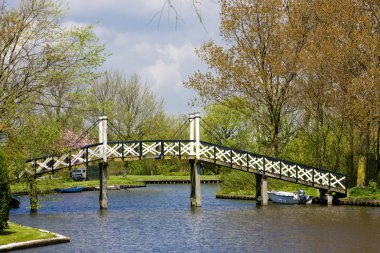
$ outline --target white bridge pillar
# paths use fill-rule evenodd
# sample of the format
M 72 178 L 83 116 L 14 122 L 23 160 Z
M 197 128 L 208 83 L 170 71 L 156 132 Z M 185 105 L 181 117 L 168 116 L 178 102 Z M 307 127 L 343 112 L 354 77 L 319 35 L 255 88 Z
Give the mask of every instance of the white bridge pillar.
M 200 113 L 189 114 L 190 126 L 190 141 L 193 141 L 194 141 L 194 131 L 195 129 L 195 146 L 193 142 L 190 143 L 191 151 L 191 155 L 196 157 L 192 160 L 191 158 L 190 163 L 191 190 L 190 197 L 191 202 L 191 206 L 200 207 L 201 205 L 201 192 L 200 175 L 201 165 L 199 161 L 200 155 L 200 128 L 199 124 L 200 118 Z
M 99 163 L 100 181 L 100 190 L 99 199 L 100 209 L 107 209 L 108 207 L 107 185 L 107 170 L 108 166 L 107 151 L 107 116 L 101 116 L 103 117 L 99 117 L 99 143 L 102 143 L 101 148 L 102 162 Z

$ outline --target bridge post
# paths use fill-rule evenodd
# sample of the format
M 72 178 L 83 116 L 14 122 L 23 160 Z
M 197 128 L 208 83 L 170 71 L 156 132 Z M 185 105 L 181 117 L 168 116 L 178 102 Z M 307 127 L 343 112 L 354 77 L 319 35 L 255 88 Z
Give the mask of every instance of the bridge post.
M 29 194 L 30 208 L 30 212 L 33 213 L 37 213 L 38 207 L 38 201 L 37 184 L 37 180 L 36 182 L 37 177 L 36 175 L 37 169 L 37 165 L 35 161 L 33 164 L 33 171 L 34 175 L 30 175 L 29 180 L 28 178 L 29 184 Z
M 320 202 L 326 204 L 327 202 L 327 205 L 332 205 L 333 203 L 333 199 L 332 192 L 325 189 L 319 189 L 319 193 L 320 193 L 319 199 L 323 202 Z
M 327 203 L 328 205 L 332 205 L 333 203 L 333 199 L 332 192 L 329 191 L 327 194 Z
M 267 177 L 261 174 L 256 174 L 255 172 L 256 182 L 256 204 L 259 205 L 265 206 L 268 205 L 268 201 L 267 184 Z
M 36 177 L 32 176 L 29 180 L 29 184 L 30 190 L 29 194 L 30 202 L 30 212 L 33 213 L 37 213 L 38 207 L 38 199 L 37 188 L 37 184 Z
M 191 192 L 190 194 L 191 206 L 200 207 L 201 205 L 201 198 L 202 200 L 201 193 L 200 174 L 200 163 L 196 160 L 192 159 L 190 160 L 189 161 L 190 165 L 191 185 Z
M 196 113 L 194 114 L 195 122 L 195 143 L 196 155 L 196 159 L 200 159 L 200 113 Z
M 100 190 L 99 199 L 100 209 L 107 209 L 108 207 L 107 185 L 107 170 L 108 166 L 107 153 L 107 117 L 105 116 L 101 116 L 103 117 L 99 117 L 99 143 L 102 143 L 101 152 L 103 161 L 99 163 L 100 179 Z
M 190 161 L 191 189 L 190 197 L 191 201 L 191 206 L 200 207 L 201 205 L 201 189 L 200 178 L 201 164 L 199 163 L 200 153 L 200 113 L 189 114 L 190 126 L 190 140 L 194 142 L 194 136 L 195 138 L 195 143 L 190 143 L 191 150 L 190 152 L 193 157 L 195 154 L 195 159 L 191 159 Z M 194 135 L 194 129 L 195 131 L 195 136 Z M 195 147 L 195 153 L 194 150 L 194 145 Z
M 189 123 L 190 121 L 189 130 L 189 139 L 190 141 L 194 141 L 194 114 L 189 114 Z M 192 142 L 190 142 L 190 155 L 193 156 L 194 154 L 194 143 Z

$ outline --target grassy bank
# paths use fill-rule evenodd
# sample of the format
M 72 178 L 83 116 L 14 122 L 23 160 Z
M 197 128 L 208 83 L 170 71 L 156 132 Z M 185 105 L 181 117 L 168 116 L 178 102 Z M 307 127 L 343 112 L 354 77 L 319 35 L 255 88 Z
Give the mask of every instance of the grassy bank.
M 65 188 L 79 186 L 88 187 L 92 187 L 99 186 L 99 180 L 83 181 L 74 181 L 70 179 L 45 179 L 41 180 L 37 180 L 37 187 L 39 192 L 43 192 L 52 191 L 56 188 Z M 108 181 L 108 185 L 125 184 L 141 185 L 142 183 L 136 181 L 128 178 L 124 178 L 120 176 L 110 176 Z M 28 192 L 28 187 L 29 187 L 27 183 L 19 183 L 11 185 L 11 193 L 22 192 Z
M 268 182 L 268 190 L 272 190 L 292 192 L 297 192 L 299 188 L 305 191 L 306 195 L 312 196 L 316 196 L 320 195 L 318 189 L 288 182 L 271 179 L 269 177 Z M 230 187 L 225 185 L 225 183 L 221 184 L 220 191 L 219 189 L 218 194 L 239 195 L 256 195 L 256 186 L 255 182 L 251 182 L 251 185 L 241 185 L 240 188 L 236 187 Z
M 256 187 L 255 176 L 244 172 L 236 171 L 231 171 L 222 174 L 221 179 L 224 183 L 220 185 L 220 187 L 218 194 L 237 195 L 255 195 Z M 304 190 L 308 196 L 319 196 L 319 190 L 312 187 L 305 186 L 289 182 L 268 178 L 268 190 L 274 190 L 291 192 L 295 192 L 300 188 Z M 368 186 L 361 188 L 355 187 L 348 189 L 348 198 L 354 199 L 371 200 L 380 200 L 380 190 L 375 182 L 370 182 Z
M 143 183 L 138 181 L 149 180 L 172 180 L 177 179 L 181 180 L 190 178 L 190 175 L 179 174 L 181 175 L 176 174 L 172 175 L 128 175 L 127 177 L 119 176 L 110 176 L 107 183 L 109 185 L 143 185 Z M 46 179 L 42 180 L 37 180 L 37 187 L 40 192 L 45 192 L 52 191 L 56 188 L 65 188 L 78 186 L 89 187 L 94 187 L 99 186 L 99 180 L 83 181 L 74 181 L 71 179 L 62 180 L 64 179 Z M 28 192 L 28 184 L 24 183 L 19 183 L 11 185 L 11 190 L 13 193 L 22 192 Z M 206 180 L 215 179 L 219 179 L 219 176 L 202 175 L 201 178 Z
M 375 182 L 370 182 L 368 186 L 360 188 L 358 187 L 354 187 L 348 190 L 348 198 L 353 199 L 372 200 L 380 200 L 380 190 Z
M 239 195 L 256 195 L 256 180 L 254 175 L 249 173 L 233 170 L 222 173 L 221 180 L 223 180 L 223 184 L 221 184 L 218 194 Z M 274 179 L 268 177 L 268 190 L 277 190 L 282 191 L 295 192 L 299 189 L 304 190 L 307 195 L 312 196 L 318 196 L 319 194 L 318 190 L 314 188 L 292 183 Z
M 42 239 L 54 238 L 56 236 L 54 235 L 49 233 L 43 232 L 37 229 L 29 227 L 22 226 L 11 222 L 8 222 L 9 226 L 9 228 L 4 230 L 5 231 L 0 232 L 0 245 L 3 245 L 11 243 L 28 241 Z

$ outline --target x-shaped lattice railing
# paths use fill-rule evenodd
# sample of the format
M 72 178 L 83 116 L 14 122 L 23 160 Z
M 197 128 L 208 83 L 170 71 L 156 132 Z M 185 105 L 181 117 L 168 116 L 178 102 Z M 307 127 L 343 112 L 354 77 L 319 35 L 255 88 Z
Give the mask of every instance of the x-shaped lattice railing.
M 136 141 L 112 142 L 107 145 L 106 150 L 108 158 L 119 158 L 128 159 L 128 157 L 153 158 L 159 158 L 163 156 L 178 156 L 179 158 L 194 159 L 197 152 L 200 160 L 205 159 L 206 162 L 211 162 L 230 167 L 256 173 L 266 174 L 272 177 L 283 179 L 292 179 L 296 182 L 311 185 L 326 187 L 337 190 L 346 190 L 347 179 L 345 175 L 314 168 L 252 153 L 244 151 L 232 149 L 216 145 L 210 143 L 200 142 L 199 150 L 195 150 L 197 146 L 194 141 L 170 140 L 158 140 L 156 141 Z M 101 143 L 83 147 L 69 152 L 60 156 L 51 156 L 27 161 L 34 170 L 36 174 L 41 174 L 60 169 L 79 165 L 97 161 L 102 159 L 103 148 Z
M 165 155 L 176 156 L 180 155 L 179 154 L 179 149 L 180 143 L 178 142 L 175 142 L 171 143 L 164 143 L 164 147 Z

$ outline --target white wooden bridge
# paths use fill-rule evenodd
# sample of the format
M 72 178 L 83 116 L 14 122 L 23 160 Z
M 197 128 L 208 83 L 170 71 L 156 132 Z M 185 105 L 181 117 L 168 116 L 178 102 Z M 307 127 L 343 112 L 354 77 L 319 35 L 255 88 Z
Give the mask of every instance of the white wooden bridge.
M 183 159 L 190 160 L 191 168 L 192 188 L 193 199 L 192 204 L 200 206 L 200 187 L 197 183 L 199 180 L 199 166 L 193 166 L 203 162 L 214 164 L 234 169 L 256 174 L 260 179 L 259 184 L 267 177 L 283 180 L 324 190 L 330 194 L 334 192 L 343 194 L 347 194 L 347 176 L 343 174 L 275 158 L 257 154 L 251 152 L 229 148 L 201 141 L 200 138 L 199 114 L 192 114 L 189 119 L 190 125 L 190 140 L 147 140 L 125 141 L 107 142 L 107 117 L 99 117 L 99 143 L 85 146 L 70 151 L 64 154 L 57 156 L 47 156 L 27 161 L 31 168 L 28 173 L 33 173 L 37 176 L 63 169 L 86 165 L 97 162 L 101 165 L 100 171 L 109 160 L 125 161 L 130 160 L 153 159 Z M 266 188 L 260 191 L 266 194 Z

